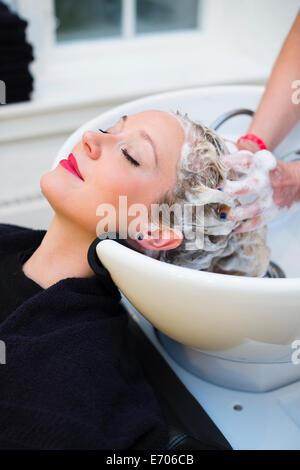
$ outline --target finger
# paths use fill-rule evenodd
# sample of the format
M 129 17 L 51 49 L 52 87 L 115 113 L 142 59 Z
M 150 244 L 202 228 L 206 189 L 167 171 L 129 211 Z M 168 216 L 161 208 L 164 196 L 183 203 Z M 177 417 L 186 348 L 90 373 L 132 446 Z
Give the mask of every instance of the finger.
M 252 164 L 253 159 L 253 155 L 251 152 L 247 151 L 241 151 L 236 153 L 230 154 L 221 155 L 220 158 L 221 162 L 229 169 L 234 169 L 235 171 L 242 172 L 249 170 Z
M 237 228 L 233 230 L 233 232 L 238 233 L 243 233 L 252 231 L 256 229 L 261 225 L 263 225 L 263 221 L 262 217 L 258 217 L 248 220 L 237 227 Z
M 228 219 L 234 221 L 241 221 L 247 219 L 251 219 L 256 217 L 260 215 L 263 211 L 263 206 L 260 200 L 256 200 L 258 201 L 244 205 L 239 206 L 231 209 L 228 214 Z
M 261 183 L 259 179 L 254 177 L 255 178 L 248 178 L 237 181 L 233 181 L 227 180 L 222 190 L 232 196 L 246 195 L 257 194 L 257 193 L 260 189 L 261 185 Z

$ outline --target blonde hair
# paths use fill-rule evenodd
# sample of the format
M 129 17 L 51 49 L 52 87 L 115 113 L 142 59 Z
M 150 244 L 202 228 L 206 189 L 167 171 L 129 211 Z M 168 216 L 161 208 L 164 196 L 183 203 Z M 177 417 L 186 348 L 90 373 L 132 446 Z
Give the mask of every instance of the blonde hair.
M 177 167 L 177 183 L 173 191 L 167 191 L 159 204 L 169 206 L 175 203 L 180 204 L 182 208 L 186 203 L 196 206 L 203 206 L 204 216 L 204 228 L 202 220 L 197 220 L 197 211 L 193 211 L 192 223 L 183 226 L 184 239 L 180 246 L 171 250 L 153 251 L 146 251 L 148 255 L 165 262 L 200 270 L 229 274 L 255 276 L 263 276 L 268 268 L 269 260 L 269 250 L 266 244 L 266 227 L 247 233 L 238 234 L 233 231 L 238 223 L 228 220 L 221 220 L 220 213 L 223 207 L 240 205 L 239 201 L 230 197 L 216 188 L 220 185 L 224 185 L 227 179 L 236 180 L 238 176 L 233 170 L 229 170 L 223 166 L 219 158 L 221 154 L 229 153 L 226 144 L 218 134 L 201 123 L 192 121 L 187 114 L 183 115 L 178 112 L 172 113 L 179 121 L 185 130 L 186 138 Z M 203 230 L 203 248 L 198 249 L 196 245 L 191 247 L 191 235 L 201 225 Z M 173 225 L 176 226 L 176 220 L 172 219 Z M 162 220 L 164 216 L 162 211 Z

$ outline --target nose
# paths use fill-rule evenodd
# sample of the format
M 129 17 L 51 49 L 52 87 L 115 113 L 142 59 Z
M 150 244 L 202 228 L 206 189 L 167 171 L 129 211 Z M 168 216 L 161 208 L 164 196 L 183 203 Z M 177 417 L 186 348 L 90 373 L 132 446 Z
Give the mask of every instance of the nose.
M 95 160 L 99 158 L 101 154 L 101 138 L 99 134 L 99 133 L 94 132 L 90 131 L 85 131 L 82 137 L 83 147 L 86 153 L 91 159 L 95 159 Z

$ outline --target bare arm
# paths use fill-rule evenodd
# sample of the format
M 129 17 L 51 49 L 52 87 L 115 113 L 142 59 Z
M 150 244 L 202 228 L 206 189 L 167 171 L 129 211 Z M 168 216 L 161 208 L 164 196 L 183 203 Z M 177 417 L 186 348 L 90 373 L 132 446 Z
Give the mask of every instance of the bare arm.
M 263 96 L 249 128 L 248 132 L 259 136 L 266 144 L 269 149 L 273 150 L 291 130 L 300 119 L 300 94 L 299 90 L 300 80 L 300 9 L 297 16 L 277 58 Z M 254 229 L 270 220 L 270 213 L 275 214 L 278 207 L 287 209 L 300 200 L 300 160 L 292 162 L 285 162 L 278 159 L 276 168 L 269 172 L 270 184 L 273 191 L 272 204 L 267 207 L 260 190 L 259 186 L 254 184 L 252 189 L 247 177 L 244 181 L 244 194 L 252 193 L 258 197 L 253 203 L 243 206 L 237 213 L 230 211 L 228 217 L 242 222 L 237 231 L 249 231 Z M 249 150 L 253 154 L 261 150 L 257 144 L 249 140 L 241 140 L 237 146 L 239 150 Z M 241 162 L 246 157 L 237 155 L 232 161 Z M 251 168 L 252 160 L 249 156 L 248 168 Z M 293 82 L 298 90 L 292 87 Z
M 274 149 L 288 133 L 300 119 L 300 103 L 293 102 L 292 95 L 298 91 L 292 88 L 292 83 L 300 79 L 300 9 L 298 14 L 284 43 L 274 66 L 264 94 L 252 121 L 248 132 L 255 134 L 262 138 L 270 150 Z M 259 149 L 253 142 L 246 141 L 241 141 L 239 148 L 247 149 L 253 152 Z M 297 94 L 300 98 L 300 93 Z

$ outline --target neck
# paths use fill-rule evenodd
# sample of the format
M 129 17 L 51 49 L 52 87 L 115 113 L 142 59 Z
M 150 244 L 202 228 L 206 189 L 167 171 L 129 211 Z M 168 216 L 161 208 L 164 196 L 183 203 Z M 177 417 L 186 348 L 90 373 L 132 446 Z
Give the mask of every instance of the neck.
M 88 233 L 64 217 L 56 213 L 41 243 L 28 260 L 24 263 L 23 268 L 24 274 L 45 289 L 65 278 L 72 277 L 93 277 L 94 273 L 90 267 L 87 258 L 87 253 L 90 245 L 96 237 L 96 234 Z

